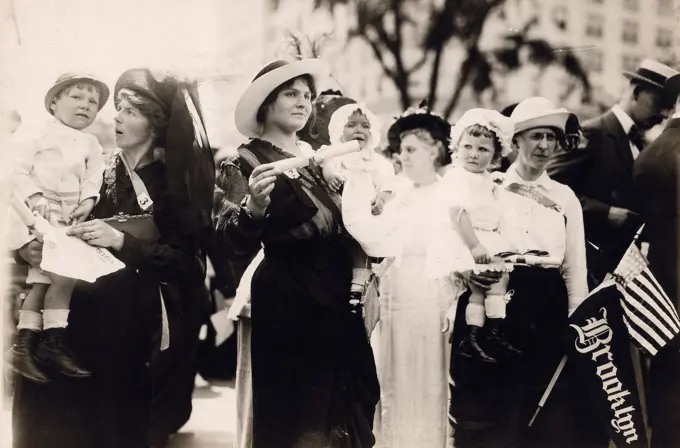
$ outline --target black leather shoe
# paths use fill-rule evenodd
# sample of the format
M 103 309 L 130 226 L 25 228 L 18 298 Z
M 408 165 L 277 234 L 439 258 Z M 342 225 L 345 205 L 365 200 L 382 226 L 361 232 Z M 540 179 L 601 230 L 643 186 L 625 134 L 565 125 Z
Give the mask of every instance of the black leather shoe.
M 40 364 L 53 367 L 61 373 L 69 377 L 82 378 L 89 377 L 91 372 L 78 365 L 65 340 L 65 328 L 51 328 L 53 329 L 44 330 L 42 339 L 36 351 L 36 359 Z
M 50 380 L 39 368 L 35 363 L 34 356 L 36 341 L 39 336 L 39 332 L 34 331 L 27 329 L 20 329 L 14 344 L 6 354 L 6 362 L 14 372 L 32 381 L 39 383 L 48 383 Z
M 459 347 L 459 352 L 462 356 L 479 359 L 485 362 L 496 363 L 496 359 L 488 355 L 480 345 L 479 342 L 481 332 L 481 328 L 470 324 L 470 333 L 461 343 Z
M 502 327 L 503 325 L 504 319 L 498 318 L 487 318 L 485 325 L 489 328 L 489 333 L 487 339 L 491 347 L 493 347 L 492 353 L 498 352 L 500 357 L 519 356 L 523 353 L 509 343 L 507 339 Z

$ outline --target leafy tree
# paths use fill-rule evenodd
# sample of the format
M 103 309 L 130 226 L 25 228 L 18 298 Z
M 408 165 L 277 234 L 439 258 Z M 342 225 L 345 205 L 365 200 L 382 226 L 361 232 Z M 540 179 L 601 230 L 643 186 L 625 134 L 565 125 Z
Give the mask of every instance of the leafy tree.
M 528 34 L 534 23 L 530 22 L 522 30 L 507 35 L 498 48 L 486 52 L 479 47 L 485 23 L 490 16 L 497 11 L 502 13 L 506 4 L 513 2 L 531 2 L 536 0 L 448 0 L 432 1 L 424 5 L 422 0 L 314 0 L 314 8 L 327 9 L 332 13 L 336 5 L 344 4 L 352 7 L 354 11 L 355 26 L 348 32 L 348 37 L 362 40 L 370 47 L 385 76 L 392 81 L 397 91 L 401 107 L 405 109 L 421 99 L 413 97 L 413 75 L 423 69 L 429 70 L 428 99 L 431 108 L 442 109 L 445 116 L 450 118 L 467 87 L 478 96 L 489 90 L 495 91 L 492 74 L 499 68 L 505 72 L 517 70 L 521 67 L 520 51 L 529 50 L 530 60 L 542 67 L 558 63 L 583 86 L 587 97 L 590 89 L 587 74 L 574 54 L 567 51 L 559 52 L 546 40 L 530 38 Z M 440 85 L 440 70 L 445 50 L 452 45 L 456 45 L 464 50 L 465 56 L 461 64 L 451 93 L 443 108 L 437 107 L 437 95 Z M 405 43 L 405 33 L 414 29 L 417 37 L 416 47 L 421 53 L 413 62 L 406 61 L 405 52 L 413 49 L 413 42 Z M 278 5 L 283 0 L 274 0 L 274 6 Z

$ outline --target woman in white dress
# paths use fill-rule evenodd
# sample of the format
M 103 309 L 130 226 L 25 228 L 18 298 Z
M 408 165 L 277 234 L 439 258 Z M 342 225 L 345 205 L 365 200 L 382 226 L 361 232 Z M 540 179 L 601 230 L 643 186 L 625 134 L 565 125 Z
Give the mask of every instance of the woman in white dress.
M 381 288 L 381 313 L 377 338 L 376 356 L 381 390 L 380 412 L 376 418 L 375 431 L 378 447 L 395 447 L 444 448 L 447 444 L 447 422 L 449 349 L 443 327 L 448 327 L 447 318 L 454 320 L 449 314 L 460 287 L 445 277 L 428 279 L 426 275 L 428 254 L 442 226 L 449 225 L 445 208 L 436 203 L 437 191 L 440 185 L 437 169 L 442 148 L 448 147 L 450 125 L 441 118 L 421 110 L 400 117 L 392 126 L 389 133 L 399 136 L 399 159 L 403 168 L 404 182 L 400 182 L 392 200 L 387 203 L 381 216 L 372 216 L 370 204 L 374 194 L 373 185 L 347 185 L 344 193 L 343 216 L 347 229 L 371 256 L 386 256 L 390 265 Z

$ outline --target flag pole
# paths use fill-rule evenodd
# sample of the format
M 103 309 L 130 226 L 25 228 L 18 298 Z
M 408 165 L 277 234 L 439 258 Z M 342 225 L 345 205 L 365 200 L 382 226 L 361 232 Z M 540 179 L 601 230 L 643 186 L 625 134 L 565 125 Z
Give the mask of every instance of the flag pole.
M 562 372 L 567 361 L 567 355 L 564 355 L 559 364 L 552 378 L 540 400 L 537 408 L 530 421 L 528 425 L 530 427 L 532 426 L 538 414 L 545 404 L 561 373 Z

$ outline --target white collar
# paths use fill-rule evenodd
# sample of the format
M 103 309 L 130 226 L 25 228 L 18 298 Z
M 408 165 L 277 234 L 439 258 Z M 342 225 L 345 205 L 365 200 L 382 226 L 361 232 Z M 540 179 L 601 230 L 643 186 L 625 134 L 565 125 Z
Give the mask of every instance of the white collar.
M 680 107 L 679 110 L 674 113 L 671 117 L 671 119 L 673 119 L 680 118 Z
M 539 186 L 543 188 L 548 191 L 551 190 L 555 183 L 550 178 L 545 170 L 541 174 L 536 180 L 532 181 L 525 180 L 519 173 L 517 170 L 518 162 L 514 162 L 508 169 L 505 175 L 506 180 L 512 182 L 516 182 L 521 184 L 535 186 Z
M 628 134 L 632 128 L 635 124 L 632 118 L 616 103 L 611 109 L 614 114 L 617 118 L 621 125 L 625 133 Z

